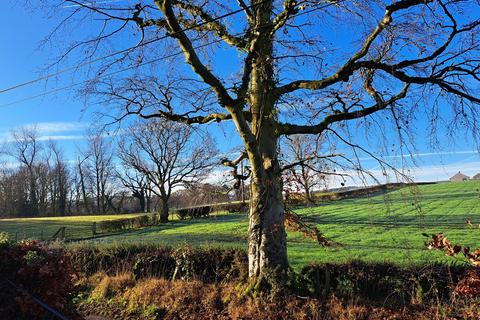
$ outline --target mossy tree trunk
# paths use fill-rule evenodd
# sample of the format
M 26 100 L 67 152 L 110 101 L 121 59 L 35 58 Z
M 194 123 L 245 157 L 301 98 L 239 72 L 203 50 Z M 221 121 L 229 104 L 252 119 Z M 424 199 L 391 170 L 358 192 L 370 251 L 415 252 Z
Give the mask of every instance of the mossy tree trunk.
M 284 209 L 282 193 L 282 183 L 280 167 L 278 159 L 278 136 L 276 123 L 275 98 L 271 93 L 275 87 L 273 64 L 273 37 L 270 33 L 264 32 L 259 37 L 256 44 L 256 54 L 253 59 L 249 97 L 252 115 L 251 129 L 256 141 L 254 146 L 246 144 L 246 148 L 252 171 L 249 222 L 249 273 L 251 277 L 260 278 L 265 271 L 276 269 L 287 269 L 288 263 L 286 241 L 286 234 L 284 226 Z M 258 30 L 271 27 L 272 3 L 257 7 L 255 26 Z

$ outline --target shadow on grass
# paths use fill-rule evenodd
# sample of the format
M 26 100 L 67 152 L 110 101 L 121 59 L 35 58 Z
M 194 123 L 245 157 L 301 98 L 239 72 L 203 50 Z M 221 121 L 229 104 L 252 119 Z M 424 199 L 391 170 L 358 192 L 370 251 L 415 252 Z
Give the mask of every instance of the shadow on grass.
M 304 212 L 303 213 L 308 221 L 316 223 L 320 225 L 325 224 L 339 224 L 351 226 L 360 226 L 381 227 L 392 228 L 399 227 L 422 228 L 430 228 L 443 227 L 463 229 L 467 230 L 472 228 L 466 223 L 466 219 L 472 219 L 472 221 L 480 221 L 480 214 L 441 214 L 437 213 L 429 215 L 425 214 L 412 215 L 408 214 L 386 214 L 380 217 L 378 216 L 367 216 L 357 219 L 346 218 L 335 214 L 323 214 L 312 212 Z
M 198 226 L 207 225 L 213 225 L 218 224 L 222 226 L 228 223 L 237 224 L 239 228 L 245 223 L 247 218 L 245 214 L 216 215 L 205 218 L 186 220 L 176 220 L 166 223 L 158 225 L 145 227 L 140 229 L 131 229 L 121 233 L 109 234 L 100 235 L 94 238 L 73 240 L 71 241 L 78 241 L 91 240 L 95 242 L 96 238 L 102 242 L 120 241 L 135 242 L 146 242 L 150 241 L 161 242 L 166 242 L 174 244 L 194 244 L 197 242 L 208 242 L 212 241 L 225 242 L 242 242 L 246 241 L 246 236 L 238 236 L 231 233 L 223 232 L 217 232 L 205 234 L 197 234 L 189 232 L 183 232 L 172 234 L 171 233 L 165 234 L 165 231 L 173 230 L 187 227 L 193 230 Z
M 355 198 L 332 200 L 319 201 L 316 205 L 316 207 L 321 207 L 335 205 L 356 205 L 363 204 L 376 205 L 400 203 L 403 204 L 413 203 L 417 202 L 421 204 L 422 202 L 458 200 L 465 200 L 480 199 L 480 192 L 470 192 L 452 193 L 435 193 L 429 194 L 422 193 L 415 195 L 387 194 L 383 196 L 379 195 L 373 195 Z M 298 207 L 307 209 L 309 207 Z

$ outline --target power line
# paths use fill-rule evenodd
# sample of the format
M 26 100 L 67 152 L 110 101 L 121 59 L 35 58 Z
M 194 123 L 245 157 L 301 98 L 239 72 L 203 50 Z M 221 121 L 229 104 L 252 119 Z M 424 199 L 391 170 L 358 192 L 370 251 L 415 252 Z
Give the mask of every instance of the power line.
M 138 68 L 161 60 L 170 58 L 174 57 L 183 53 L 182 51 L 177 51 L 177 52 L 167 55 L 135 65 L 108 73 L 99 76 L 95 78 L 91 78 L 71 84 L 67 86 L 57 88 L 35 95 L 8 103 L 0 105 L 1 108 L 6 107 L 27 101 L 68 89 L 84 84 L 86 84 L 91 81 L 107 77 L 124 72 L 129 70 Z M 219 39 L 193 48 L 195 50 L 220 42 L 224 39 Z
M 166 35 L 150 40 L 141 43 L 134 47 L 129 48 L 118 51 L 84 62 L 74 66 L 71 66 L 53 73 L 48 74 L 44 76 L 34 79 L 0 90 L 0 94 L 32 84 L 54 77 L 93 63 L 124 53 L 131 51 L 139 47 L 145 46 L 158 41 L 163 40 L 176 34 L 194 29 L 205 25 L 242 12 L 245 9 L 241 8 L 243 9 L 238 9 L 217 17 L 211 20 L 202 22 L 198 24 L 180 30 L 176 32 L 166 34 Z M 260 5 L 270 0 L 264 0 L 264 1 L 254 4 L 247 6 L 247 8 L 252 8 Z
M 5 104 L 1 104 L 0 108 L 2 108 L 28 101 L 68 89 L 87 83 L 91 81 L 103 78 L 117 74 L 140 67 L 179 55 L 183 54 L 183 51 L 177 51 L 177 52 L 167 55 L 132 66 L 120 69 L 116 71 L 100 75 L 94 78 L 91 78 L 65 86 L 53 89 L 48 91 L 11 102 Z M 76 66 L 64 69 L 56 73 L 32 80 L 0 91 L 2 93 L 40 81 L 77 68 L 86 65 L 96 62 L 93 60 Z M 341 0 L 334 3 L 329 3 L 323 6 L 310 9 L 296 15 L 295 17 L 297 17 L 314 12 L 345 1 L 346 0 Z M 222 39 L 218 39 L 193 48 L 195 50 L 224 41 Z M 97 57 L 96 61 L 118 54 L 117 53 L 98 58 Z M 238 36 L 244 33 L 237 33 L 232 36 Z M 160 40 L 160 38 L 151 41 L 151 42 Z M 142 45 L 148 44 L 146 42 Z M 215 21 L 213 20 L 209 22 Z

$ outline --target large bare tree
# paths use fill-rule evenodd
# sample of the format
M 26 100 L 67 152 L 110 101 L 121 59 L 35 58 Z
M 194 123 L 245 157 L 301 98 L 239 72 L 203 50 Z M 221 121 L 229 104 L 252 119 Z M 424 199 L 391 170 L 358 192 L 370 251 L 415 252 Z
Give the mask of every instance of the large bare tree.
M 193 129 L 183 124 L 162 121 L 157 119 L 147 122 L 135 122 L 126 131 L 119 143 L 118 155 L 123 165 L 125 172 L 133 174 L 137 173 L 146 177 L 148 183 L 147 187 L 160 199 L 160 222 L 168 222 L 169 208 L 168 203 L 173 191 L 178 188 L 197 183 L 206 177 L 211 170 L 215 161 L 216 150 L 211 139 L 204 136 L 202 140 L 194 140 Z
M 191 125 L 215 122 L 232 123 L 242 140 L 251 170 L 251 191 L 249 221 L 249 274 L 257 278 L 268 269 L 286 269 L 288 265 L 278 141 L 282 135 L 304 134 L 329 135 L 352 146 L 357 146 L 351 139 L 355 127 L 366 127 L 369 137 L 379 133 L 371 127 L 375 124 L 403 137 L 417 114 L 425 111 L 423 124 L 435 125 L 442 116 L 460 121 L 474 128 L 477 120 L 479 73 L 478 1 L 472 0 L 324 0 L 270 0 L 204 1 L 162 0 L 140 1 L 136 4 L 102 1 L 97 4 L 74 0 L 63 1 L 60 8 L 66 17 L 62 24 L 66 27 L 75 15 L 91 29 L 98 28 L 97 37 L 75 41 L 68 49 L 69 54 L 80 47 L 87 63 L 93 59 L 100 67 L 96 70 L 97 80 L 88 85 L 89 91 L 109 95 L 104 102 L 121 106 L 121 112 L 115 115 L 115 120 L 123 119 L 127 115 L 135 115 L 145 118 L 162 118 Z M 130 43 L 135 43 L 113 58 L 111 51 Z M 110 58 L 101 61 L 94 58 L 105 49 Z M 235 161 L 223 161 L 229 165 L 235 165 Z

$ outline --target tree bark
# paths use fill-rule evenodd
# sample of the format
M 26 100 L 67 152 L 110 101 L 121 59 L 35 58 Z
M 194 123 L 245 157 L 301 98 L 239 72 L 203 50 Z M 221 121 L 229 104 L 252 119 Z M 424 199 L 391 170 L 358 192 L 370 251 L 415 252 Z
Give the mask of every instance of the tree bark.
M 138 196 L 140 207 L 141 212 L 146 212 L 146 199 L 144 191 L 142 190 L 143 191 L 139 192 L 139 198 Z
M 151 211 L 151 197 L 147 192 L 145 196 L 146 208 L 146 212 L 150 213 Z
M 139 211 L 143 213 L 144 212 L 146 212 L 146 198 L 145 191 L 143 190 L 136 190 L 134 189 L 132 193 L 132 196 L 137 199 L 138 199 L 139 203 Z
M 160 223 L 164 223 L 168 222 L 169 209 L 168 206 L 168 199 L 160 199 L 160 203 L 159 216 Z
M 284 212 L 281 174 L 277 148 L 278 136 L 276 125 L 275 99 L 271 94 L 275 85 L 274 81 L 273 50 L 273 36 L 268 32 L 263 32 L 259 38 L 256 47 L 257 53 L 252 64 L 252 69 L 250 91 L 250 103 L 252 114 L 252 132 L 257 140 L 254 148 L 246 142 L 247 152 L 252 169 L 251 192 L 249 223 L 249 277 L 260 279 L 265 272 L 284 270 L 288 269 L 288 263 L 286 241 L 286 234 L 284 226 Z M 256 22 L 256 28 L 261 29 L 269 26 L 272 9 L 272 2 L 257 7 Z
M 35 180 L 34 171 L 30 168 L 29 167 L 30 183 L 30 191 L 29 189 L 30 195 L 30 201 L 31 209 L 30 216 L 31 216 L 35 217 L 39 215 L 39 210 L 37 194 L 37 188 Z
M 258 278 L 264 273 L 276 269 L 280 269 L 284 270 L 288 268 L 288 264 L 286 240 L 286 234 L 284 226 L 284 210 L 282 194 L 282 185 L 280 175 L 278 172 L 278 161 L 272 167 L 266 170 L 264 177 L 255 177 L 252 179 L 249 223 L 249 273 L 250 277 Z

